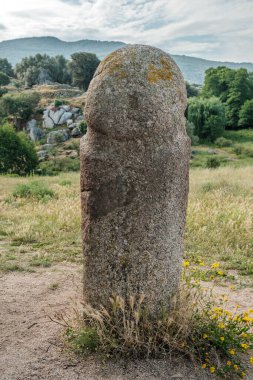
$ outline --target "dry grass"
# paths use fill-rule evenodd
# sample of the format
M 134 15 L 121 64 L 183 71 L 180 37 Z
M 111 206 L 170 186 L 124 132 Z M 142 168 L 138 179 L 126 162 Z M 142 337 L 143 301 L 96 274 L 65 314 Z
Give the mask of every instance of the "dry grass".
M 253 266 L 251 254 L 253 250 L 252 227 L 253 211 L 252 203 L 253 197 L 253 167 L 234 168 L 224 167 L 215 170 L 205 169 L 192 169 L 190 175 L 190 191 L 186 233 L 185 238 L 185 258 L 191 260 L 201 259 L 206 262 L 221 261 L 223 268 L 237 270 L 239 274 L 244 276 L 243 281 L 253 281 Z M 0 239 L 8 241 L 10 245 L 1 255 L 1 269 L 24 269 L 41 264 L 47 266 L 56 261 L 81 261 L 81 255 L 79 173 L 69 173 L 54 177 L 42 177 L 37 179 L 44 182 L 55 191 L 58 199 L 52 199 L 45 203 L 34 200 L 13 200 L 6 202 L 17 183 L 26 183 L 35 179 L 18 178 L 1 176 L 0 185 L 0 223 Z M 66 180 L 69 186 L 63 185 Z

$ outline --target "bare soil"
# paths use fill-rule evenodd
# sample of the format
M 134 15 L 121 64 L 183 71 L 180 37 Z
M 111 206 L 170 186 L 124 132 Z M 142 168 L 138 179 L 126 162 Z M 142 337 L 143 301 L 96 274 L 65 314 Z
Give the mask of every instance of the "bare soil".
M 109 361 L 105 363 L 97 358 L 85 358 L 81 359 L 68 352 L 64 347 L 61 338 L 64 328 L 50 320 L 48 315 L 52 316 L 57 312 L 65 311 L 72 299 L 81 298 L 81 287 L 82 267 L 72 264 L 59 264 L 50 268 L 38 269 L 35 273 L 23 272 L 13 272 L 1 275 L 0 280 L 0 380 L 33 380 L 37 379 L 50 380 L 97 380 L 101 379 L 120 380 L 145 379 L 156 380 L 179 379 L 200 380 L 214 378 L 185 359 L 173 358 L 167 360 Z M 243 289 L 239 294 L 241 305 L 248 307 L 252 291 Z M 235 296 L 238 304 L 238 292 Z

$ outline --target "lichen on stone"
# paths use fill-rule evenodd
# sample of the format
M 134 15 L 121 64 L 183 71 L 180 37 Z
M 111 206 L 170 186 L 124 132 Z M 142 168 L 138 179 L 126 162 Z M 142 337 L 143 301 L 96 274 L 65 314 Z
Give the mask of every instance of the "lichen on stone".
M 147 80 L 151 83 L 156 83 L 160 80 L 169 81 L 173 79 L 173 74 L 169 61 L 164 57 L 163 56 L 160 60 L 160 63 L 162 67 L 158 67 L 153 64 L 148 64 Z
M 122 56 L 117 52 L 113 52 L 106 57 L 102 63 L 103 64 L 101 72 L 102 71 L 104 72 L 120 78 L 126 78 L 127 76 L 127 71 L 123 69 L 123 63 Z

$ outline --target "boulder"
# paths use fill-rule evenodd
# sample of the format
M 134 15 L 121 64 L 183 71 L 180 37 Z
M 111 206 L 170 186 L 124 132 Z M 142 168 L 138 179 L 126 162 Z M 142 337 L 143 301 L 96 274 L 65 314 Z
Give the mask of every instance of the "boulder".
M 37 121 L 35 119 L 31 119 L 33 120 L 28 121 L 26 125 L 27 132 L 28 130 L 29 132 L 32 127 L 36 127 L 37 125 Z
M 32 141 L 37 141 L 41 139 L 45 134 L 43 130 L 35 126 L 29 128 L 30 130 L 29 134 Z
M 47 138 L 47 144 L 51 144 L 63 142 L 67 141 L 69 139 L 69 135 L 67 130 L 63 129 L 62 130 L 52 131 L 48 133 Z
M 71 136 L 74 137 L 78 137 L 82 136 L 82 133 L 79 127 L 77 125 L 76 128 L 75 126 L 71 132 Z

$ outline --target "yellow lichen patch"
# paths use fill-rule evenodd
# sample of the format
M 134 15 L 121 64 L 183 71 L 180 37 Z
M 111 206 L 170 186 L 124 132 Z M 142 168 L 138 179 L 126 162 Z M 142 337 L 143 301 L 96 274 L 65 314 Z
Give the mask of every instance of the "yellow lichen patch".
M 160 59 L 160 63 L 162 67 L 158 67 L 152 64 L 150 64 L 148 65 L 148 69 L 147 80 L 151 83 L 156 83 L 160 80 L 163 80 L 168 81 L 173 79 L 173 74 L 169 61 L 164 57 L 163 57 Z
M 123 60 L 121 55 L 117 52 L 114 52 L 110 54 L 103 60 L 102 65 L 102 71 L 103 71 L 110 74 L 115 75 L 118 77 L 123 78 L 127 77 L 127 71 L 125 70 L 123 70 Z

